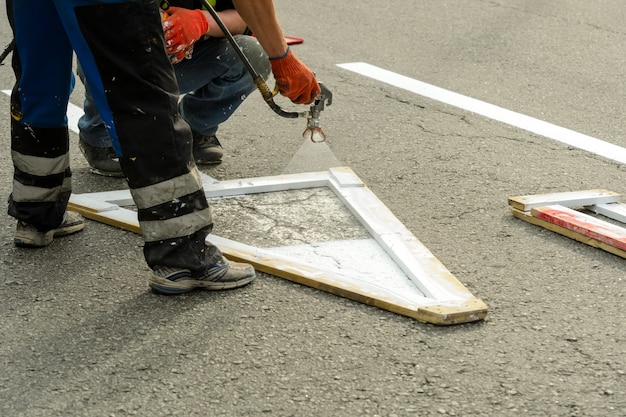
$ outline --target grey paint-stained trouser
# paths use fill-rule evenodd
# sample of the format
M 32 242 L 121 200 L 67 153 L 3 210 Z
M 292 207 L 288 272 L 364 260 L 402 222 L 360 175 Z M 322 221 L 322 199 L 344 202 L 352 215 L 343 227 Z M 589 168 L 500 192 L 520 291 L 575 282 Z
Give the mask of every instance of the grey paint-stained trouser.
M 177 112 L 178 89 L 172 68 L 163 46 L 163 34 L 157 0 L 13 0 L 6 3 L 16 42 L 13 60 L 16 81 L 11 98 L 11 146 L 14 168 L 13 190 L 9 200 L 9 214 L 44 231 L 56 228 L 61 222 L 71 191 L 68 135 L 66 113 L 72 81 L 72 58 L 74 49 L 81 63 L 86 79 L 117 153 L 138 211 L 138 217 L 145 242 L 144 253 L 149 267 L 164 266 L 190 269 L 193 276 L 202 276 L 221 255 L 218 249 L 204 242 L 212 227 L 211 214 L 191 152 L 191 131 Z

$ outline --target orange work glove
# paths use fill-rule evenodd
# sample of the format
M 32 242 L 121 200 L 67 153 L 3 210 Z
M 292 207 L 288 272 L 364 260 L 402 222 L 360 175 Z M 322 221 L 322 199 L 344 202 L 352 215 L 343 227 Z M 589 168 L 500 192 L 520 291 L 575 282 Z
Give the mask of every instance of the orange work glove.
M 313 72 L 303 63 L 296 57 L 289 48 L 283 56 L 275 58 L 270 58 L 271 69 L 281 94 L 287 97 L 293 102 L 297 104 L 307 104 L 312 103 L 319 94 L 321 90 Z
M 179 55 L 190 48 L 192 45 L 208 32 L 209 28 L 208 20 L 202 11 L 197 9 L 188 9 L 176 7 L 170 7 L 166 10 L 167 16 L 163 22 L 163 26 L 165 37 L 166 50 L 169 55 Z

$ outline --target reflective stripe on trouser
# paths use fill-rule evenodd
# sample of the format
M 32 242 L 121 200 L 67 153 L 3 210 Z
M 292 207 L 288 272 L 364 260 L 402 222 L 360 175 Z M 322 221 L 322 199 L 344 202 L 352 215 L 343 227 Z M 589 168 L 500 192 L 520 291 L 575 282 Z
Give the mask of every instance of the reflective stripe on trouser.
M 16 50 L 24 68 L 17 67 L 16 76 L 20 71 L 28 77 L 21 80 L 14 91 L 20 88 L 22 111 L 20 124 L 24 127 L 40 127 L 66 129 L 65 119 L 59 121 L 58 114 L 65 113 L 71 78 L 71 43 L 81 63 L 85 76 L 120 159 L 121 165 L 134 197 L 138 199 L 138 216 L 146 238 L 144 253 L 150 268 L 158 265 L 186 268 L 198 275 L 207 269 L 215 258 L 222 257 L 217 248 L 205 245 L 205 239 L 212 226 L 210 211 L 191 154 L 191 131 L 177 113 L 178 88 L 172 68 L 163 46 L 164 40 L 158 7 L 155 0 L 128 1 L 120 0 L 14 0 L 15 21 L 18 26 L 16 36 Z M 32 140 L 27 153 L 13 147 L 18 153 L 35 156 L 40 143 Z M 37 105 L 25 109 L 26 98 L 37 100 Z M 23 141 L 26 129 L 17 129 L 18 143 Z M 38 135 L 36 139 L 61 143 L 56 139 Z M 44 80 L 33 89 L 35 75 Z M 38 68 L 30 66 L 33 61 L 41 63 Z M 31 88 L 25 94 L 22 90 L 24 86 Z M 39 201 L 28 204 L 40 205 L 45 202 Z M 29 31 L 42 26 L 42 31 Z M 36 125 L 42 121 L 50 125 Z M 59 105 L 63 109 L 54 111 Z
M 69 146 L 67 132 L 65 128 L 55 129 L 35 128 L 22 125 L 16 120 L 12 119 L 11 127 L 12 137 L 11 143 L 14 168 L 13 189 L 9 199 L 9 214 L 17 219 L 25 221 L 42 231 L 52 230 L 60 225 L 71 193 L 71 172 L 69 166 Z
M 130 190 L 137 208 L 142 234 L 146 242 L 156 242 L 190 235 L 202 228 L 211 226 L 211 214 L 210 209 L 203 198 L 204 194 L 201 181 L 196 167 L 190 173 L 166 181 L 142 188 L 135 188 Z

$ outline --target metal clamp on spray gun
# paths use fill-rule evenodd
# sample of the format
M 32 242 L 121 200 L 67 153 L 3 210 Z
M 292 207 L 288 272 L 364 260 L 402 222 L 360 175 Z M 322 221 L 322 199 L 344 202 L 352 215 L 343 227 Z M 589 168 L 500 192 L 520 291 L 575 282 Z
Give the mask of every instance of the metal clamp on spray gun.
M 297 112 L 289 112 L 284 110 L 274 102 L 274 96 L 278 94 L 278 89 L 270 90 L 262 76 L 256 71 L 230 32 L 226 27 L 215 10 L 207 0 L 201 0 L 202 4 L 211 15 L 235 50 L 255 82 L 257 88 L 266 102 L 274 112 L 282 117 L 289 118 L 307 117 L 307 127 L 303 133 L 303 137 L 309 139 L 314 142 L 324 142 L 327 138 L 320 125 L 320 116 L 326 105 L 331 105 L 332 101 L 332 94 L 328 88 L 322 83 L 318 83 L 321 89 L 320 93 L 311 105 L 309 111 Z

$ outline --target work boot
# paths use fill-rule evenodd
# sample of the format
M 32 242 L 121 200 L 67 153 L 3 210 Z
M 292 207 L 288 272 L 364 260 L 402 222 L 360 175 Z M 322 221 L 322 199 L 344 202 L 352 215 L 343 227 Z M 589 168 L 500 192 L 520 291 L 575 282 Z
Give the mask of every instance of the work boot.
M 109 177 L 123 177 L 124 175 L 121 168 L 118 155 L 115 152 L 112 147 L 96 147 L 87 143 L 81 132 L 79 135 L 79 146 L 83 154 L 91 168 L 91 173 Z
M 193 156 L 196 164 L 218 164 L 222 162 L 223 153 L 222 146 L 215 135 L 207 136 L 201 134 L 194 131 L 192 131 L 193 135 Z
M 54 238 L 69 235 L 81 231 L 84 227 L 83 217 L 79 213 L 71 211 L 66 211 L 62 223 L 55 229 L 44 232 L 39 231 L 33 226 L 23 221 L 18 221 L 14 238 L 14 244 L 23 247 L 43 247 L 48 245 L 53 242 Z
M 205 276 L 196 278 L 191 276 L 191 272 L 187 269 L 157 266 L 153 271 L 149 284 L 152 289 L 160 293 L 170 295 L 186 293 L 195 289 L 216 290 L 222 290 L 238 288 L 247 285 L 255 279 L 255 270 L 251 265 L 243 263 L 231 262 L 222 257 L 222 259 L 211 267 L 208 271 Z

